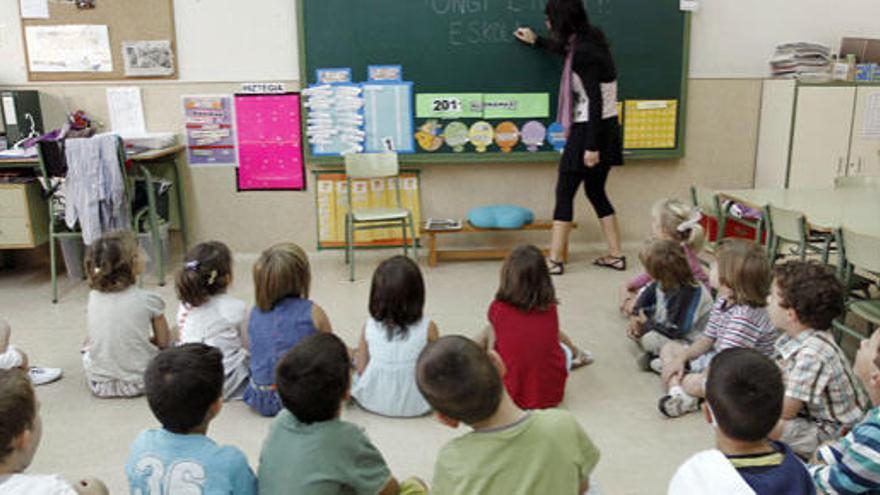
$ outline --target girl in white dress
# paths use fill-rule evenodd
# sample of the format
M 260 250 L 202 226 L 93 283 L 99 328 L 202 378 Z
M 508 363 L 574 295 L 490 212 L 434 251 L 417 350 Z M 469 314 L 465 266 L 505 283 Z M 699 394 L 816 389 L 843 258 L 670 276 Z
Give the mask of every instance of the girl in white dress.
M 224 376 L 223 396 L 225 400 L 241 399 L 249 378 L 249 357 L 246 326 L 247 316 L 247 303 L 227 294 L 227 289 L 232 281 L 232 256 L 228 247 L 220 242 L 212 241 L 198 244 L 187 253 L 183 267 L 176 277 L 176 289 L 180 302 L 177 314 L 178 333 L 178 343 L 202 343 L 218 348 L 223 354 Z
M 382 262 L 376 270 L 372 280 L 369 309 L 371 317 L 365 323 L 358 347 L 354 352 L 355 377 L 351 395 L 362 408 L 378 414 L 395 417 L 411 417 L 424 415 L 430 412 L 431 408 L 418 389 L 415 377 L 416 362 L 421 351 L 430 342 L 438 338 L 439 332 L 435 323 L 423 315 L 425 289 L 422 275 L 416 263 L 404 256 L 396 256 Z

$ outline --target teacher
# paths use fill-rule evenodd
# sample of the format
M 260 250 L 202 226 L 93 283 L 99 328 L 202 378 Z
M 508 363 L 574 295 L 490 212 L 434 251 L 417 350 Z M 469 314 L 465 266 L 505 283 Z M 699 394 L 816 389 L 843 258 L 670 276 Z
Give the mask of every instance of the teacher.
M 590 23 L 582 0 L 549 0 L 545 10 L 547 27 L 553 35 L 549 39 L 538 36 L 528 27 L 518 28 L 513 35 L 522 42 L 560 54 L 566 57 L 559 90 L 557 121 L 565 128 L 567 140 L 560 163 L 557 181 L 551 251 L 547 260 L 550 274 L 563 275 L 573 217 L 573 201 L 579 187 L 583 181 L 587 197 L 597 214 L 609 249 L 608 253 L 594 260 L 593 264 L 621 271 L 626 269 L 626 258 L 621 254 L 619 229 L 614 209 L 606 194 L 605 187 L 611 167 L 623 164 L 621 132 L 617 113 L 617 73 L 607 39 L 601 30 Z

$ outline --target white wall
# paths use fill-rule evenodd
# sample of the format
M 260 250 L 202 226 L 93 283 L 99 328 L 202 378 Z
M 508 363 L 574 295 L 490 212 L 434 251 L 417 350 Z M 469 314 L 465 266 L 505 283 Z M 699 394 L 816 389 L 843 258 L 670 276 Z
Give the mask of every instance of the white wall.
M 298 51 L 295 0 L 174 0 L 177 49 L 181 82 L 273 81 L 298 79 Z M 17 0 L 0 0 L 0 86 L 27 83 L 27 76 Z
M 880 37 L 880 0 L 700 0 L 700 9 L 693 15 L 691 53 L 691 78 L 727 78 L 765 77 L 769 74 L 768 64 L 777 43 L 789 41 L 816 41 L 824 43 L 836 49 L 842 36 Z
M 880 0 L 700 0 L 700 9 L 693 15 L 691 61 L 691 78 L 761 78 L 768 74 L 767 64 L 776 43 L 792 40 L 815 40 L 835 46 L 844 35 L 880 36 Z M 218 82 L 298 79 L 298 58 L 296 16 L 296 0 L 174 0 L 180 74 L 180 82 Z M 0 85 L 25 83 L 27 79 L 16 0 L 0 0 Z

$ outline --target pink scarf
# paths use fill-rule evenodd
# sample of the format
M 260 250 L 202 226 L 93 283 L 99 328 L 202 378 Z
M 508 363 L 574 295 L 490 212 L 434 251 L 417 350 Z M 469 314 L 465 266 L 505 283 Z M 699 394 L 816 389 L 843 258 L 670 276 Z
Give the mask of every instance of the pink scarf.
M 572 86 L 573 58 L 576 47 L 576 35 L 572 34 L 569 38 L 566 48 L 566 55 L 561 79 L 558 99 L 557 120 L 562 126 L 564 130 L 566 138 L 568 137 L 572 121 L 573 106 L 572 97 Z

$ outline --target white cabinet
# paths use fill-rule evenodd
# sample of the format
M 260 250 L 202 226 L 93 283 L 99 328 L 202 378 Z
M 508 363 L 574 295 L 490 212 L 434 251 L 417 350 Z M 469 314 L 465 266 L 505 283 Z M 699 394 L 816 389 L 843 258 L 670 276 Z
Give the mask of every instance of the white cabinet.
M 880 99 L 880 86 L 848 84 L 804 84 L 783 80 L 768 80 L 764 82 L 755 179 L 755 188 L 790 188 L 797 189 L 831 187 L 837 177 L 850 175 L 880 176 L 880 138 L 864 135 L 863 127 L 871 96 L 876 93 Z
M 798 91 L 789 170 L 788 175 L 788 187 L 794 189 L 816 188 L 833 186 L 835 177 L 846 174 L 852 123 L 853 101 L 856 91 L 855 87 L 800 87 Z
M 765 80 L 763 84 L 759 135 L 754 188 L 780 188 L 785 186 L 786 178 L 796 89 L 796 81 L 792 79 L 780 79 L 776 80 Z

